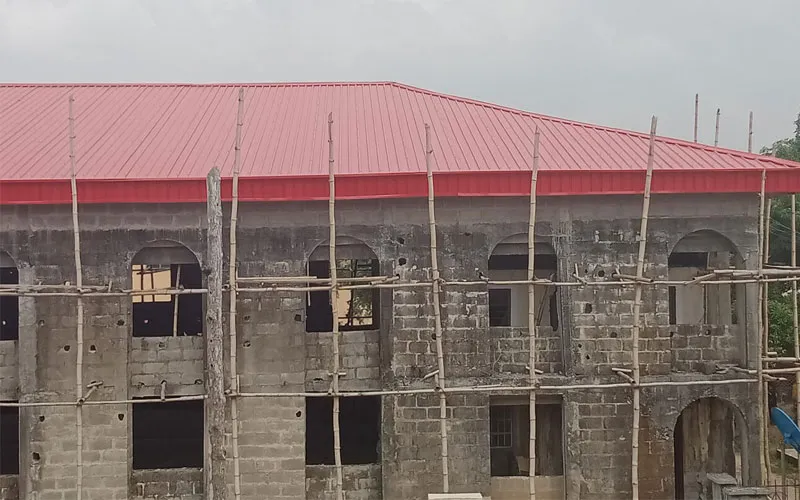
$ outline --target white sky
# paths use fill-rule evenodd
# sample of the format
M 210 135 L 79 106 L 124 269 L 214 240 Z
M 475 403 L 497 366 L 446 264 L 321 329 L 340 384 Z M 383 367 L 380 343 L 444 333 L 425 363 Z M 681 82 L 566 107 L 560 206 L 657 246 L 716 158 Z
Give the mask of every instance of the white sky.
M 691 139 L 695 92 L 701 93 L 700 141 L 713 144 L 715 108 L 722 108 L 720 146 L 746 149 L 748 111 L 755 111 L 755 148 L 793 134 L 793 122 L 800 109 L 800 0 L 791 0 L 147 0 L 0 0 L 0 82 L 236 82 L 390 80 L 556 116 L 647 132 L 650 114 L 659 116 L 659 134 Z

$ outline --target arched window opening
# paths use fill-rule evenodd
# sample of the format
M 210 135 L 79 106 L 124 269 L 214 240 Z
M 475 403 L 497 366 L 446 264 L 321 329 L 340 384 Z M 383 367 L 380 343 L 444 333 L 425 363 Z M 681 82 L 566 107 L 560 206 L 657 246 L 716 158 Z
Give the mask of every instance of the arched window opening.
M 13 341 L 18 339 L 19 333 L 19 297 L 16 295 L 4 295 L 0 297 L 0 341 L 7 340 Z M 19 285 L 19 272 L 15 262 L 7 253 L 0 251 L 0 285 Z
M 698 498 L 698 489 L 709 473 L 728 474 L 743 484 L 743 470 L 747 470 L 747 463 L 749 459 L 744 451 L 748 449 L 743 415 L 730 402 L 716 397 L 708 397 L 695 401 L 682 410 L 676 423 L 673 436 L 674 456 L 675 498 L 680 499 Z
M 379 290 L 365 288 L 353 290 L 340 290 L 338 306 L 338 323 L 340 331 L 371 330 L 379 328 Z M 336 250 L 336 266 L 338 278 L 360 278 L 378 276 L 380 271 L 379 262 L 374 252 L 362 242 L 352 238 L 343 237 L 337 239 Z M 331 302 L 331 291 L 315 291 L 308 294 L 306 310 L 306 332 L 330 332 L 333 328 L 333 316 Z M 318 278 L 330 278 L 329 243 L 322 243 L 311 253 L 308 263 L 308 275 Z
M 737 297 L 744 297 L 743 285 L 719 284 L 689 284 L 669 286 L 669 323 L 675 325 L 692 324 L 725 325 L 737 324 L 742 304 L 737 304 Z M 668 258 L 668 280 L 673 281 L 689 281 L 717 270 L 743 267 L 743 262 L 732 242 L 714 231 L 697 231 L 686 236 L 678 242 Z
M 199 263 L 193 253 L 180 244 L 172 242 L 158 242 L 140 250 L 133 259 L 131 269 L 132 289 L 136 291 L 152 291 L 152 294 L 138 294 L 132 296 L 133 318 L 133 337 L 179 336 L 200 335 L 203 331 L 203 296 L 199 294 L 178 295 L 163 293 L 159 293 L 171 288 L 188 289 L 202 289 L 202 274 Z
M 521 327 L 528 327 L 528 284 L 512 284 L 510 285 L 489 285 L 489 306 L 490 326 Z M 488 278 L 492 281 L 527 281 L 528 255 L 527 235 L 521 234 L 507 238 L 497 245 L 489 258 L 488 267 Z M 535 310 L 537 326 L 545 326 L 557 330 L 559 326 L 557 287 L 546 285 L 535 285 Z M 534 275 L 537 278 L 554 280 L 557 274 L 557 258 L 553 247 L 546 243 L 535 243 Z

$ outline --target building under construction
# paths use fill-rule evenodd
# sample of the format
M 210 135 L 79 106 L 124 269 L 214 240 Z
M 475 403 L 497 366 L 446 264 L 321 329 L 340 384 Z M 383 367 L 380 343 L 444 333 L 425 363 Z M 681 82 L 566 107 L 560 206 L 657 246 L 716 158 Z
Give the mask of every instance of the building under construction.
M 764 268 L 769 197 L 800 191 L 800 164 L 655 135 L 626 131 L 543 116 L 392 83 L 233 85 L 0 85 L 0 500 L 222 499 L 427 499 L 430 493 L 477 493 L 494 500 L 687 499 L 731 476 L 740 487 L 764 485 L 768 473 L 766 384 L 778 376 L 766 360 L 763 291 L 769 281 L 793 281 L 796 268 Z M 779 376 L 795 380 L 794 368 Z

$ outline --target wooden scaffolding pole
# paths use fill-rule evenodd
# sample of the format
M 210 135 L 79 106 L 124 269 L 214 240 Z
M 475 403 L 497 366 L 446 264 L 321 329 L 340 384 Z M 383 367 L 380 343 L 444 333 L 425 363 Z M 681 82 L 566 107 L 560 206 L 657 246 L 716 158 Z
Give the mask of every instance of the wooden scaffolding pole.
M 793 280 L 792 285 L 792 299 L 794 354 L 795 359 L 800 360 L 800 331 L 798 319 L 798 304 L 797 295 L 798 291 L 797 282 Z M 796 208 L 796 195 L 792 194 L 790 199 L 791 205 L 791 264 L 794 268 L 797 264 L 797 239 Z M 800 372 L 797 372 L 795 378 L 795 399 L 796 409 L 795 420 L 800 419 Z
M 719 138 L 720 120 L 721 111 L 720 108 L 717 108 L 716 115 L 715 125 L 714 146 L 717 147 L 719 142 Z
M 533 159 L 531 178 L 531 187 L 528 232 L 528 281 L 528 306 L 529 352 L 529 385 L 534 388 L 537 384 L 537 379 L 535 366 L 536 362 L 536 346 L 537 326 L 535 292 L 535 241 L 535 229 L 537 198 L 537 185 L 539 165 L 539 150 L 540 134 L 537 126 L 534 136 Z M 536 389 L 531 389 L 529 397 L 530 412 L 529 433 L 529 491 L 531 500 L 535 500 L 536 496 L 535 478 L 536 462 Z
M 753 127 L 753 113 L 751 110 L 749 113 L 748 140 L 748 152 L 752 152 Z
M 635 290 L 635 296 L 633 310 L 632 346 L 633 362 L 633 412 L 632 445 L 631 479 L 633 500 L 639 500 L 639 481 L 638 477 L 639 461 L 640 405 L 640 378 L 639 355 L 639 339 L 642 320 L 641 313 L 643 287 L 641 281 L 636 281 Z M 651 120 L 651 125 L 645 183 L 639 240 L 636 277 L 640 280 L 644 277 L 644 261 L 646 249 L 648 223 L 651 195 L 651 189 L 655 149 L 655 141 L 657 126 L 657 117 L 653 116 Z
M 699 107 L 699 94 L 696 94 L 695 99 L 694 122 L 694 134 L 693 136 L 695 144 L 698 142 L 698 129 Z
M 335 192 L 333 122 L 333 116 L 330 112 L 328 116 L 329 170 L 329 263 L 331 286 L 332 332 L 333 359 L 332 364 L 333 420 L 333 435 L 334 455 L 336 474 L 336 500 L 343 500 L 343 475 L 341 454 L 340 413 L 339 379 L 340 373 L 340 334 L 338 320 L 338 314 L 339 292 L 336 253 Z
M 757 344 L 757 388 L 759 411 L 761 418 L 759 429 L 759 443 L 760 449 L 759 460 L 762 482 L 768 481 L 768 446 L 766 442 L 766 436 L 767 424 L 765 403 L 766 391 L 764 385 L 763 360 L 764 354 L 767 350 L 764 340 L 766 336 L 764 329 L 762 283 L 759 283 L 758 290 L 757 322 L 758 326 L 759 340 Z M 765 230 L 765 212 L 766 168 L 762 170 L 760 194 L 759 219 L 759 240 L 757 261 L 759 268 L 763 268 L 763 263 Z
M 179 297 L 180 296 L 176 295 L 171 298 L 174 302 L 173 307 L 173 325 L 172 332 L 173 336 L 177 336 L 178 334 L 179 303 Z M 181 264 L 177 264 L 176 280 L 175 284 L 175 288 L 180 289 L 181 273 Z M 154 280 L 154 275 L 151 273 L 151 280 Z M 151 288 L 155 288 L 154 284 Z
M 448 439 L 447 434 L 447 405 L 445 389 L 446 383 L 443 347 L 440 295 L 440 274 L 438 265 L 434 186 L 432 170 L 432 157 L 433 151 L 432 147 L 430 125 L 425 123 L 425 158 L 428 187 L 428 209 L 430 240 L 432 287 L 432 298 L 434 313 L 434 331 L 437 359 L 438 372 L 436 380 L 439 395 L 441 447 L 440 454 L 442 466 L 442 487 L 443 493 L 449 493 Z
M 767 484 L 771 484 L 771 458 L 769 450 L 769 425 L 770 421 L 768 399 L 768 382 L 765 377 L 762 379 L 763 391 L 763 415 L 765 431 L 765 455 L 767 475 Z M 763 294 L 762 304 L 763 310 L 763 332 L 764 332 L 762 353 L 769 352 L 769 283 L 762 281 L 761 285 Z M 763 259 L 761 267 L 763 269 L 767 266 L 770 256 L 770 235 L 772 199 L 767 199 L 764 217 L 764 242 Z M 771 370 L 763 370 L 762 373 L 771 373 Z
M 205 337 L 206 342 L 207 400 L 205 406 L 207 441 L 209 447 L 207 463 L 210 469 L 205 473 L 206 497 L 210 500 L 224 500 L 226 496 L 226 461 L 224 439 L 225 411 L 226 404 L 224 384 L 223 338 L 222 317 L 222 281 L 223 263 L 222 240 L 222 217 L 220 173 L 216 166 L 207 175 L 207 216 L 208 220 L 207 235 L 208 269 L 209 267 L 206 321 L 208 331 Z
M 237 354 L 238 346 L 236 324 L 238 294 L 237 277 L 237 237 L 240 163 L 241 159 L 241 136 L 243 121 L 244 88 L 239 88 L 235 143 L 235 150 L 232 185 L 232 196 L 230 238 L 229 273 L 229 283 L 230 289 L 229 302 L 230 377 L 232 433 L 231 437 L 232 447 L 234 478 L 234 498 L 237 500 L 241 499 L 241 481 L 239 447 L 239 433 L 238 402 L 239 384 Z
M 76 177 L 76 162 L 74 148 L 75 137 L 74 126 L 74 116 L 73 109 L 74 97 L 70 94 L 69 101 L 69 153 L 71 173 L 71 188 L 74 253 L 74 259 L 76 274 L 76 286 L 79 292 L 83 286 L 80 237 L 78 215 L 77 186 Z M 79 294 L 77 298 L 77 310 L 76 333 L 77 341 L 76 358 L 76 400 L 80 403 L 83 399 L 83 359 L 84 329 L 84 306 L 83 299 Z M 83 482 L 83 417 L 82 404 L 77 404 L 76 409 L 76 429 L 77 439 L 76 462 L 76 500 L 82 500 Z

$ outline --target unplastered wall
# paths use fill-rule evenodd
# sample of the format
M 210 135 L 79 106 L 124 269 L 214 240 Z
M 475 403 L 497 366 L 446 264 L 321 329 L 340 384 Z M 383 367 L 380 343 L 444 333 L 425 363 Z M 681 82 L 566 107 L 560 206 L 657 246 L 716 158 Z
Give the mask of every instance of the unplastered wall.
M 326 336 L 305 333 L 305 293 L 288 292 L 262 296 L 240 293 L 237 347 L 242 392 L 300 392 L 327 367 Z M 634 274 L 641 200 L 637 197 L 544 198 L 540 205 L 537 239 L 550 241 L 557 253 L 560 279 L 566 280 L 578 264 L 580 274 L 607 280 L 616 265 L 625 274 Z M 342 345 L 354 345 L 350 357 L 355 373 L 342 382 L 389 388 L 432 387 L 432 379 L 421 379 L 437 368 L 430 289 L 389 289 L 381 294 L 383 317 L 375 357 L 375 334 L 343 335 Z M 607 498 L 607 491 L 627 492 L 630 484 L 630 390 L 565 396 L 567 484 L 568 498 Z M 168 238 L 187 245 L 203 263 L 205 205 L 81 207 L 85 283 L 127 283 L 131 255 L 149 241 Z M 243 498 L 303 498 L 309 476 L 304 462 L 305 406 L 303 398 L 287 397 L 274 399 L 242 398 L 239 402 L 239 437 Z M 559 382 L 618 381 L 610 367 L 630 365 L 633 288 L 559 289 L 561 370 L 570 377 Z M 419 498 L 442 488 L 437 397 L 432 395 L 384 396 L 381 477 L 382 498 Z M 326 203 L 241 204 L 238 259 L 240 276 L 285 276 L 306 274 L 306 256 L 328 237 Z M 383 275 L 400 274 L 403 279 L 429 279 L 430 259 L 426 204 L 421 200 L 337 202 L 338 235 L 361 239 L 377 254 Z M 437 200 L 440 269 L 444 280 L 476 278 L 475 269 L 486 270 L 491 247 L 506 237 L 527 231 L 527 199 L 452 200 Z M 734 242 L 751 268 L 755 261 L 757 203 L 755 197 L 653 197 L 645 274 L 665 279 L 667 253 L 682 235 L 698 229 L 716 229 Z M 22 398 L 67 400 L 75 397 L 75 305 L 73 299 L 39 298 L 27 330 L 40 341 L 18 346 L 19 372 L 30 373 Z M 139 357 L 152 350 L 130 338 L 130 299 L 87 299 L 85 382 L 102 379 L 105 385 L 92 397 L 118 400 L 135 394 L 134 376 L 148 376 Z M 25 282 L 74 282 L 69 211 L 63 207 L 19 207 L 0 213 L 0 247 L 31 271 Z M 491 383 L 498 379 L 493 366 L 494 337 L 488 326 L 488 302 L 485 288 L 444 287 L 441 298 L 448 385 Z M 55 497 L 75 486 L 75 433 L 62 433 L 74 425 L 74 408 L 36 409 L 23 416 L 23 432 L 31 440 L 20 487 L 42 492 L 42 498 Z M 448 395 L 451 491 L 489 491 L 488 395 Z M 98 427 L 85 430 L 85 485 L 91 470 L 103 470 L 91 494 L 105 499 L 142 495 L 129 481 L 129 408 L 92 407 L 83 414 Z M 644 293 L 645 326 L 641 340 L 643 376 L 672 377 L 673 351 L 667 319 L 666 290 Z M 748 337 L 738 339 L 747 362 L 754 364 L 753 305 L 743 325 Z M 171 357 L 179 349 L 198 363 L 199 345 L 192 344 L 165 348 Z M 670 430 L 654 433 L 652 448 L 662 454 Z M 743 404 L 754 404 L 750 393 L 729 394 Z M 175 381 L 176 390 L 188 390 L 189 381 L 191 377 Z M 527 360 L 525 342 L 514 355 Z M 527 373 L 514 373 L 519 383 L 526 383 Z M 546 352 L 560 353 L 548 338 Z M 606 408 L 608 414 L 594 415 L 594 408 Z M 678 387 L 666 394 L 683 394 Z

